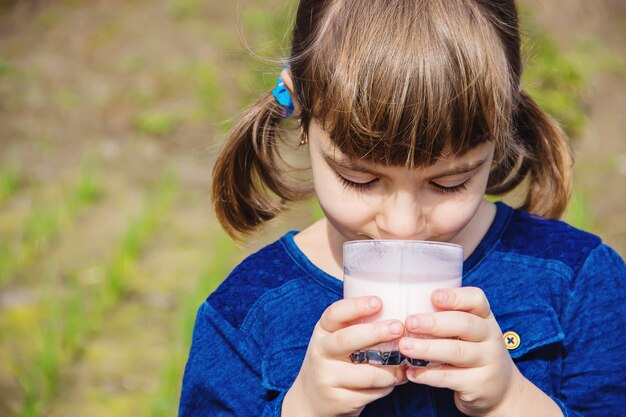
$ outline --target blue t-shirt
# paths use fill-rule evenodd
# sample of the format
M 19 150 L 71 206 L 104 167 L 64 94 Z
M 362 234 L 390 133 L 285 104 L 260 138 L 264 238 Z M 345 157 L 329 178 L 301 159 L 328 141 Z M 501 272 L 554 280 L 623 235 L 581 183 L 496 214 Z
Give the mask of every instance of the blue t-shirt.
M 509 353 L 522 373 L 559 404 L 565 416 L 614 417 L 626 415 L 626 324 L 626 267 L 621 257 L 594 235 L 580 231 L 562 222 L 542 219 L 498 202 L 495 220 L 480 244 L 464 263 L 463 286 L 479 286 L 486 294 L 502 332 L 513 331 L 519 335 L 520 345 Z M 179 416 L 280 416 L 283 397 L 297 376 L 314 327 L 324 310 L 332 303 L 342 298 L 342 282 L 319 269 L 299 250 L 294 241 L 294 231 L 243 260 L 198 310 L 191 349 L 184 375 Z M 395 388 L 391 394 L 368 405 L 361 416 L 462 416 L 453 403 L 453 391 L 410 383 Z

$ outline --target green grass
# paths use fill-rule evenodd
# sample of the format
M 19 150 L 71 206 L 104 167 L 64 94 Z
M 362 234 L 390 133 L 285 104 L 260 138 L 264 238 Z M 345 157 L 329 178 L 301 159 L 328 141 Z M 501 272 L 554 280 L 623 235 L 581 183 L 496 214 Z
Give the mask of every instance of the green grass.
M 21 408 L 16 411 L 18 416 L 39 416 L 46 404 L 56 395 L 59 371 L 62 365 L 67 363 L 80 342 L 79 337 L 80 320 L 84 320 L 84 311 L 76 311 L 76 294 L 69 304 L 63 304 L 63 292 L 45 283 L 47 277 L 40 277 L 41 296 L 35 308 L 42 317 L 30 324 L 28 333 L 21 342 L 32 346 L 33 351 L 27 350 L 20 353 L 26 356 L 22 359 L 16 375 L 22 386 L 24 394 Z M 35 193 L 33 209 L 23 222 L 20 240 L 0 243 L 0 284 L 6 284 L 39 260 L 44 254 L 86 207 L 95 202 L 101 197 L 101 186 L 98 179 L 97 164 L 93 158 L 86 158 L 79 169 L 77 181 L 62 192 L 61 196 L 50 201 Z M 7 168 L 2 175 L 3 183 L 10 184 L 2 189 L 10 190 L 4 194 L 8 199 L 13 196 L 21 183 L 22 174 L 12 168 Z M 73 321 L 72 325 L 66 326 L 64 320 Z
M 76 360 L 89 338 L 101 325 L 108 311 L 115 307 L 127 293 L 129 284 L 133 279 L 132 275 L 143 250 L 151 241 L 163 222 L 169 215 L 174 197 L 179 185 L 177 178 L 169 172 L 159 180 L 153 190 L 146 195 L 140 212 L 130 220 L 117 248 L 113 255 L 104 266 L 104 281 L 98 287 L 81 285 L 77 277 L 77 271 L 68 271 L 61 287 L 42 289 L 44 296 L 37 307 L 42 319 L 33 324 L 29 336 L 36 347 L 33 356 L 23 359 L 20 371 L 17 376 L 21 383 L 24 393 L 21 407 L 16 415 L 20 417 L 36 417 L 42 415 L 47 406 L 57 393 L 60 369 Z M 82 201 L 92 195 L 93 191 L 89 185 L 89 180 L 81 187 L 74 187 L 75 199 Z
M 95 166 L 89 163 L 85 163 L 79 175 L 79 180 L 72 189 L 69 195 L 69 210 L 71 213 L 75 213 L 85 206 L 89 204 L 97 202 L 103 195 L 102 186 L 101 186 Z
M 165 112 L 159 111 L 147 111 L 138 115 L 135 121 L 135 128 L 137 132 L 150 136 L 163 137 L 172 134 L 178 125 L 178 121 L 175 116 Z
M 18 164 L 14 162 L 10 162 L 0 170 L 0 204 L 3 204 L 14 196 L 23 184 L 25 181 L 23 174 Z
M 196 17 L 202 13 L 203 9 L 203 2 L 200 0 L 170 0 L 168 5 L 169 11 L 172 17 L 176 20 L 184 20 Z
M 169 173 L 161 178 L 152 194 L 146 198 L 139 214 L 130 221 L 116 251 L 104 268 L 105 272 L 105 284 L 100 293 L 97 306 L 99 311 L 106 311 L 118 302 L 127 291 L 128 282 L 143 249 L 158 230 L 160 224 L 169 214 L 175 193 L 178 187 L 178 180 L 173 174 Z
M 29 342 L 35 345 L 30 357 L 21 357 L 21 364 L 17 376 L 22 386 L 24 392 L 21 408 L 17 410 L 16 416 L 23 417 L 34 417 L 39 416 L 46 405 L 56 394 L 58 387 L 58 379 L 61 366 L 67 362 L 67 357 L 62 350 L 62 333 L 59 328 L 59 324 L 63 317 L 59 308 L 63 304 L 53 296 L 43 301 L 36 307 L 40 315 L 40 320 L 31 329 L 28 335 Z M 51 287 L 45 292 L 51 295 L 56 293 Z
M 101 186 L 98 179 L 93 162 L 87 162 L 82 165 L 79 173 L 77 182 L 63 192 L 61 196 L 51 201 L 36 199 L 33 208 L 22 225 L 22 234 L 18 241 L 0 244 L 0 286 L 7 283 L 36 260 L 52 244 L 86 207 L 98 201 L 101 195 Z M 11 179 L 16 174 L 7 174 L 7 183 L 11 184 L 20 181 Z M 16 185 L 8 185 L 7 189 L 15 191 Z
M 0 79 L 5 78 L 9 76 L 14 73 L 15 73 L 16 69 L 8 62 L 0 58 Z
M 45 295 L 36 307 L 40 316 L 39 320 L 33 325 L 28 335 L 28 342 L 35 346 L 34 351 L 28 357 L 22 353 L 21 364 L 17 377 L 20 381 L 24 392 L 21 405 L 15 415 L 21 417 L 36 417 L 42 415 L 48 404 L 57 394 L 59 387 L 61 369 L 75 360 L 80 351 L 81 343 L 85 338 L 87 326 L 90 319 L 88 312 L 78 300 L 84 298 L 84 294 L 78 294 L 78 287 L 73 283 L 62 289 L 53 287 L 51 282 L 49 287 L 41 292 Z
M 64 284 L 65 294 L 63 301 L 62 317 L 64 318 L 64 324 L 62 330 L 62 348 L 73 360 L 82 350 L 89 333 L 92 329 L 90 325 L 87 313 L 87 306 L 84 295 L 75 273 L 71 273 L 66 276 Z
M 192 73 L 193 73 L 194 86 L 197 93 L 198 99 L 206 113 L 211 114 L 219 111 L 222 92 L 218 82 L 218 75 L 216 65 L 209 63 L 201 63 L 194 66 Z

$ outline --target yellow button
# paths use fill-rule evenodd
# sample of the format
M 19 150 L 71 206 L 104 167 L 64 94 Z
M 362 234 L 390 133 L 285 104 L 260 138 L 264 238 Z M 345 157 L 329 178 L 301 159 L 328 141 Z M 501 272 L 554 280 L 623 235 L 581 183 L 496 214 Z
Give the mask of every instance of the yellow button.
M 521 340 L 519 334 L 513 331 L 508 331 L 503 334 L 503 338 L 506 346 L 508 350 L 513 350 L 519 347 Z

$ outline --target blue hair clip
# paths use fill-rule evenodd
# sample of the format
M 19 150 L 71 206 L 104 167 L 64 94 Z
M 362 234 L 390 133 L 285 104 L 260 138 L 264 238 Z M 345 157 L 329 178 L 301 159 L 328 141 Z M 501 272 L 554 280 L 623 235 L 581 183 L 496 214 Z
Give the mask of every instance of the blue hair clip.
M 283 108 L 282 118 L 285 119 L 289 117 L 293 113 L 294 109 L 294 105 L 292 100 L 291 95 L 281 77 L 279 76 L 275 87 L 272 92 L 273 95 L 276 100 Z M 288 69 L 290 65 L 288 65 L 283 69 Z

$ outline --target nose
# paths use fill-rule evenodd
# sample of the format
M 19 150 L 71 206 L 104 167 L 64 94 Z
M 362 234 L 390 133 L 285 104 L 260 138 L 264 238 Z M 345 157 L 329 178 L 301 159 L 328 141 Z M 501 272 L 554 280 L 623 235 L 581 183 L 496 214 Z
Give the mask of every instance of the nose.
M 391 195 L 384 199 L 376 219 L 377 225 L 382 238 L 387 239 L 414 239 L 416 240 L 425 239 L 426 225 L 423 206 L 418 200 L 414 192 L 400 191 Z

